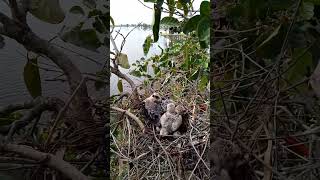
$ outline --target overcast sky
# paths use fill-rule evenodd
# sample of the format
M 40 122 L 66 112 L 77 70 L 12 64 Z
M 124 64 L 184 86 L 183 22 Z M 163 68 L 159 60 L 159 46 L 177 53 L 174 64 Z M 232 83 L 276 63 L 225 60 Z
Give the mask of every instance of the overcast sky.
M 110 13 L 115 22 L 115 24 L 136 24 L 142 22 L 148 24 L 153 24 L 153 3 L 143 3 L 147 6 L 152 8 L 152 9 L 150 9 L 146 7 L 137 0 L 110 0 Z M 203 1 L 201 0 L 195 0 L 194 5 L 194 9 L 198 11 L 201 2 Z M 145 0 L 139 0 L 142 2 Z

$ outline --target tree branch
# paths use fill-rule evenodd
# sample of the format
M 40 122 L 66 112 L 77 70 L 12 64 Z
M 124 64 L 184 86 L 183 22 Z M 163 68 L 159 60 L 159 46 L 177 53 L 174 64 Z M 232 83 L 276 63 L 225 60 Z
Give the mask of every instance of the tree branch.
M 58 116 L 57 116 L 53 125 L 50 131 L 47 139 L 45 143 L 45 146 L 47 146 L 50 142 L 54 132 L 55 132 L 55 130 L 61 119 L 64 115 L 68 108 L 71 102 L 79 90 L 82 85 L 86 82 L 85 78 L 84 77 L 78 86 L 74 91 L 72 95 L 70 97 L 67 102 L 59 112 Z
M 21 109 L 28 109 L 32 108 L 31 110 L 20 119 L 13 122 L 12 124 L 3 126 L 0 127 L 0 133 L 4 134 L 8 133 L 7 138 L 7 140 L 10 140 L 16 131 L 28 125 L 33 119 L 37 117 L 43 112 L 47 110 L 57 112 L 59 111 L 64 103 L 63 101 L 58 98 L 49 98 L 39 97 L 34 100 L 27 102 L 23 104 L 10 105 L 0 110 L 0 115 L 6 115 Z
M 9 5 L 11 9 L 12 18 L 17 21 L 19 21 L 24 24 L 26 24 L 26 13 L 25 11 L 21 11 L 20 12 L 19 7 L 16 0 L 9 0 Z
M 130 112 L 126 110 L 120 109 L 122 108 L 115 107 L 111 107 L 111 109 L 116 111 L 124 113 L 131 118 L 136 121 L 136 122 L 144 133 L 145 130 L 145 127 L 141 120 L 136 116 Z
M 83 174 L 77 169 L 73 166 L 67 162 L 56 156 L 48 153 L 44 153 L 39 151 L 37 151 L 28 146 L 23 145 L 5 144 L 1 144 L 1 147 L 0 145 L 2 151 L 12 152 L 42 163 L 48 166 L 49 167 L 54 169 L 60 172 L 65 176 L 70 179 L 75 180 L 88 180 L 90 179 Z
M 32 51 L 38 54 L 47 56 L 49 58 L 63 71 L 67 78 L 71 91 L 72 92 L 76 89 L 82 79 L 82 75 L 80 71 L 73 63 L 64 52 L 59 49 L 46 40 L 42 39 L 32 32 L 32 30 L 25 24 L 12 20 L 4 14 L 0 12 L 0 22 L 4 25 L 2 34 L 17 41 L 19 43 L 23 45 L 28 51 Z M 77 122 L 80 123 L 87 121 L 92 118 L 89 112 L 89 108 L 90 104 L 87 89 L 86 84 L 83 84 L 79 89 L 72 103 L 73 110 L 77 113 L 79 118 Z

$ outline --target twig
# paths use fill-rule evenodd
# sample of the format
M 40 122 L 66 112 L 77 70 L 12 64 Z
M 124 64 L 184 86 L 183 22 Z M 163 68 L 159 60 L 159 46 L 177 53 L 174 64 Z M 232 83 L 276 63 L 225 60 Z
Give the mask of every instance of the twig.
M 124 113 L 134 120 L 136 121 L 136 122 L 139 126 L 143 133 L 145 131 L 145 127 L 141 120 L 136 116 L 127 110 L 124 110 L 120 108 L 116 107 L 111 107 L 112 110 L 116 110 L 116 111 Z
M 84 78 L 82 78 L 82 79 L 78 85 L 78 86 L 74 91 L 68 100 L 63 107 L 59 112 L 50 131 L 47 139 L 45 143 L 45 147 L 49 144 L 55 131 L 55 130 L 57 127 L 61 119 L 64 115 L 68 108 L 71 102 L 76 95 L 78 91 L 82 86 L 84 83 L 86 79 Z
M 90 179 L 83 174 L 77 169 L 73 166 L 67 162 L 59 158 L 54 155 L 37 151 L 28 146 L 23 145 L 5 144 L 1 144 L 0 146 L 3 151 L 11 152 L 19 154 L 23 156 L 42 163 L 48 166 L 49 167 L 54 169 L 60 172 L 68 178 L 74 180 L 88 180 Z

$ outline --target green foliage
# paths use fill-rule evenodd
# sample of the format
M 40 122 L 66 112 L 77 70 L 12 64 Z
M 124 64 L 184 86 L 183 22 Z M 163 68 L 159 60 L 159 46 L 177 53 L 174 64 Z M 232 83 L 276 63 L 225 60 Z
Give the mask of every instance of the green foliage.
M 39 19 L 45 22 L 53 24 L 58 24 L 60 23 L 64 20 L 65 16 L 65 15 L 60 5 L 59 0 L 31 0 L 31 4 L 30 13 Z
M 169 17 L 166 17 L 162 18 L 160 22 L 162 26 L 163 25 L 170 27 L 173 27 L 178 26 L 180 22 L 179 21 L 179 20 L 173 17 L 167 16 Z
M 286 79 L 292 84 L 297 83 L 307 77 L 310 76 L 311 71 L 313 71 L 313 69 L 312 54 L 305 48 L 298 48 L 300 49 L 295 49 L 293 53 L 293 61 L 294 62 L 290 63 L 290 68 L 288 71 Z
M 167 0 L 167 3 L 169 11 L 169 16 L 172 17 L 174 13 L 175 9 L 175 0 Z
M 83 7 L 78 6 L 74 6 L 68 11 L 75 14 L 85 15 L 85 13 L 83 9 L 81 8 Z
M 84 5 L 90 9 L 95 9 L 97 5 L 96 2 L 96 0 L 84 0 L 82 1 Z
M 210 3 L 207 1 L 202 1 L 201 5 L 200 6 L 200 15 L 196 15 L 189 19 L 185 24 L 183 28 L 183 32 L 186 34 L 190 33 L 195 31 L 199 39 L 200 47 L 205 48 L 206 48 L 209 43 L 210 35 Z
M 105 33 L 107 30 L 105 25 L 104 25 L 102 20 L 100 19 L 102 18 L 96 17 L 95 16 L 95 20 L 92 25 L 95 29 L 97 31 L 100 33 Z M 104 22 L 106 22 L 105 20 Z
M 73 28 L 67 27 L 63 28 L 59 34 L 60 37 L 63 41 L 68 42 L 77 46 L 88 49 L 89 50 L 95 51 L 100 47 L 102 43 L 100 41 L 98 37 L 95 29 L 82 29 L 83 23 L 80 23 L 79 25 Z
M 123 91 L 123 84 L 121 79 L 119 79 L 117 85 L 119 92 L 122 93 Z
M 34 59 L 28 59 L 28 60 L 24 68 L 24 72 L 23 73 L 24 77 L 24 81 L 27 88 L 31 96 L 34 98 L 41 96 L 42 92 L 40 75 L 37 60 L 37 58 L 32 58 Z
M 0 114 L 0 126 L 8 125 L 15 121 L 20 119 L 21 117 L 22 119 L 23 114 L 19 112 L 12 112 L 14 113 L 6 114 Z
M 186 78 L 192 81 L 196 81 L 199 80 L 199 90 L 203 91 L 206 88 L 209 81 L 208 79 L 209 71 L 209 56 L 207 52 L 201 48 L 196 39 L 192 37 L 188 37 L 186 40 L 178 42 L 173 43 L 169 48 L 165 49 L 161 55 L 154 56 L 149 59 L 144 59 L 138 60 L 132 64 L 133 69 L 130 73 L 131 75 L 139 77 L 145 77 L 151 80 L 155 78 L 161 78 L 164 74 L 162 73 L 168 71 L 176 74 L 178 70 L 182 70 L 185 74 Z M 150 72 L 148 72 L 148 66 L 153 67 L 154 76 L 150 76 Z
M 205 16 L 209 17 L 210 15 L 210 5 L 209 1 L 203 1 L 200 6 L 200 12 L 201 16 Z
M 81 6 L 75 6 L 68 10 L 72 13 L 80 14 L 86 17 L 87 19 L 78 23 L 78 25 L 74 27 L 64 27 L 60 30 L 59 36 L 63 41 L 68 42 L 77 46 L 93 51 L 97 51 L 97 49 L 104 45 L 107 45 L 106 41 L 108 41 L 107 34 L 108 29 L 109 31 L 110 23 L 114 26 L 114 21 L 107 12 L 102 9 L 97 9 L 97 4 L 96 0 L 83 0 L 83 5 L 88 9 L 84 10 Z M 85 25 L 86 20 L 93 20 L 90 28 L 83 29 L 84 23 Z M 106 6 L 106 4 L 103 5 Z
M 205 41 L 209 39 L 210 37 L 210 19 L 206 17 L 203 18 L 202 17 L 197 26 L 197 34 L 200 41 Z
M 179 1 L 168 0 L 167 3 L 169 6 L 169 16 L 163 18 L 160 22 L 161 16 L 161 12 L 163 0 L 156 1 L 144 1 L 147 2 L 154 2 L 154 21 L 153 30 L 154 42 L 157 42 L 159 37 L 159 29 L 160 25 L 173 26 L 173 27 L 180 26 L 184 33 L 187 34 L 191 32 L 195 32 L 198 36 L 200 44 L 202 48 L 207 48 L 209 43 L 210 33 L 210 5 L 209 1 L 202 1 L 200 8 L 200 15 L 195 15 L 189 19 L 188 15 L 191 10 L 191 5 L 192 7 L 191 1 L 185 0 L 177 0 Z M 182 24 L 178 19 L 172 17 L 175 11 L 179 10 L 183 10 L 184 14 L 183 20 Z
M 128 69 L 130 68 L 130 66 L 127 55 L 123 53 L 121 53 L 117 55 L 117 64 L 123 68 Z
M 154 17 L 153 32 L 154 42 L 157 42 L 159 38 L 160 23 L 161 17 L 162 9 L 161 5 L 162 7 L 163 0 L 158 0 L 157 4 L 154 4 Z
M 263 41 L 257 48 L 263 47 L 263 46 L 269 42 L 270 42 L 270 40 L 274 38 L 276 36 L 277 36 L 281 27 L 281 24 L 276 28 L 275 29 L 268 37 L 268 38 Z
M 197 16 L 194 16 L 187 21 L 183 28 L 183 32 L 186 34 L 187 34 L 193 31 L 196 31 L 197 29 L 198 22 L 201 20 L 201 16 L 199 15 L 195 15 Z
M 152 46 L 152 43 L 153 41 L 151 36 L 147 36 L 144 42 L 143 47 L 144 54 L 147 55 L 151 46 Z
M 247 56 L 253 61 L 261 65 L 269 71 L 275 62 L 279 61 L 283 79 L 281 80 L 280 85 L 282 88 L 296 84 L 309 77 L 313 72 L 319 61 L 320 56 L 318 43 L 319 43 L 320 32 L 318 19 L 319 17 L 319 5 L 317 0 L 303 0 L 297 12 L 297 16 L 294 15 L 299 1 L 289 0 L 278 1 L 276 0 L 265 1 L 261 0 L 242 0 L 238 3 L 227 3 L 220 7 L 224 11 L 228 28 L 237 30 L 240 34 L 234 35 L 232 40 L 227 38 L 223 39 L 227 42 L 231 44 L 246 38 L 246 40 L 233 47 L 236 48 L 240 47 Z M 238 64 L 242 64 L 243 58 L 242 54 L 229 51 L 225 54 L 217 53 L 223 64 L 228 62 L 230 56 L 236 56 L 236 64 L 228 68 L 238 68 Z M 243 72 L 248 73 L 253 72 L 260 69 L 250 63 L 246 63 Z M 301 83 L 296 89 L 303 93 L 307 92 L 309 87 L 308 83 Z M 225 36 L 233 34 L 231 33 L 227 34 L 215 32 L 214 36 Z M 294 17 L 295 19 L 294 24 L 290 27 Z M 282 49 L 281 62 L 279 59 Z M 225 27 L 214 27 L 216 29 Z M 228 57 L 224 56 L 228 53 Z
M 300 20 L 307 20 L 311 19 L 314 15 L 314 4 L 310 2 L 303 2 L 301 7 L 300 10 Z

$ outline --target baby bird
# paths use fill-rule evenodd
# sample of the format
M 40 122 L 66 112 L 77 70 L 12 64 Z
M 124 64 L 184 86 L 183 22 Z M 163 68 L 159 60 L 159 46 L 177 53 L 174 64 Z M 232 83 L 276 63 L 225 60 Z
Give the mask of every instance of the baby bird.
M 179 134 L 183 134 L 186 133 L 188 129 L 189 123 L 188 118 L 189 120 L 189 115 L 187 109 L 181 105 L 177 105 L 175 109 L 178 114 L 181 115 L 182 119 L 182 123 L 178 129 L 177 131 Z
M 168 135 L 174 133 L 180 127 L 182 123 L 182 119 L 181 115 L 176 112 L 176 108 L 174 103 L 169 103 L 167 106 L 167 112 L 162 115 L 160 119 L 161 126 L 160 135 Z
M 150 120 L 152 124 L 156 125 L 157 127 L 160 126 L 160 118 L 163 113 L 162 107 L 161 104 L 162 101 L 158 93 L 154 93 L 149 97 L 147 98 L 143 101 L 144 103 L 145 114 L 149 120 Z

